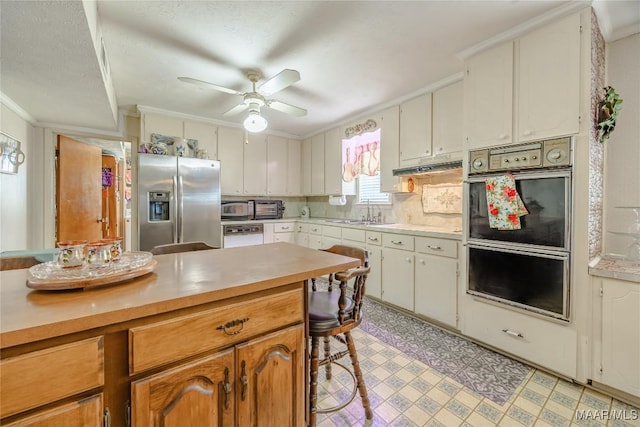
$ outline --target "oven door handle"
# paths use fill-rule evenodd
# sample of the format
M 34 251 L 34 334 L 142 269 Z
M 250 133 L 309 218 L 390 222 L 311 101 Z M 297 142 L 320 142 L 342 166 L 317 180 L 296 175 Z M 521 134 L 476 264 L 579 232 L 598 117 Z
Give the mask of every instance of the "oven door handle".
M 473 248 L 489 250 L 514 254 L 518 254 L 542 257 L 558 260 L 567 260 L 569 257 L 569 253 L 565 251 L 554 251 L 524 246 L 513 246 L 481 242 L 483 243 L 468 241 L 466 245 L 469 248 Z

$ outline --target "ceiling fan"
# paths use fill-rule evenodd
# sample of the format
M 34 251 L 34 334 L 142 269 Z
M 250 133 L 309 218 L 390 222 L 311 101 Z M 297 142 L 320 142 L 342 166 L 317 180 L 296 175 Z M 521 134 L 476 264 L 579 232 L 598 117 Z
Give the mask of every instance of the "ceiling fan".
M 265 81 L 256 88 L 256 84 L 262 77 L 260 73 L 256 71 L 251 71 L 247 72 L 247 77 L 252 83 L 252 90 L 247 92 L 242 92 L 200 80 L 188 77 L 177 77 L 181 81 L 206 87 L 230 94 L 235 95 L 239 95 L 243 97 L 243 101 L 223 114 L 225 116 L 231 116 L 242 112 L 248 109 L 250 114 L 245 121 L 245 128 L 250 131 L 258 132 L 264 130 L 267 124 L 265 119 L 260 114 L 260 107 L 264 106 L 282 112 L 295 116 L 305 116 L 308 110 L 276 100 L 266 98 L 300 80 L 300 75 L 298 71 L 290 69 L 285 69 L 270 79 Z

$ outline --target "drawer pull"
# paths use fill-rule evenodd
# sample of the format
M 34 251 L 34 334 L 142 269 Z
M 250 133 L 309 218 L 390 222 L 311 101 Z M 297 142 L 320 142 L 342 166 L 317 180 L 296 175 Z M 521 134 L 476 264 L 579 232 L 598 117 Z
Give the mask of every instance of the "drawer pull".
M 226 335 L 235 335 L 241 332 L 243 328 L 245 322 L 246 322 L 250 319 L 248 318 L 245 318 L 241 319 L 237 319 L 230 321 L 223 325 L 218 326 L 216 329 L 219 330 L 223 330 Z M 226 329 L 228 328 L 232 328 L 236 326 L 240 324 L 240 329 L 230 332 Z
M 439 246 L 427 245 L 427 248 L 434 250 L 442 250 L 442 247 Z
M 378 241 L 378 238 L 372 237 L 367 238 L 371 241 Z
M 513 331 L 506 329 L 502 329 L 502 333 L 503 332 L 509 335 L 520 338 L 524 338 L 524 337 L 521 333 Z
M 225 378 L 223 386 L 223 389 L 225 393 L 224 404 L 225 409 L 229 409 L 229 398 L 232 391 L 232 387 L 230 382 L 229 379 L 229 369 L 230 368 L 226 367 L 224 372 Z
M 290 229 L 289 228 L 289 226 L 282 226 L 281 229 L 286 230 Z
M 106 407 L 103 412 L 103 427 L 111 427 L 111 416 L 110 411 L 108 407 Z
M 403 244 L 402 241 L 399 241 L 391 240 L 391 243 L 397 245 L 401 245 Z
M 246 396 L 246 391 L 248 387 L 248 378 L 246 374 L 246 362 L 243 360 L 241 363 L 241 375 L 240 380 L 242 385 L 241 396 L 241 400 L 245 402 Z

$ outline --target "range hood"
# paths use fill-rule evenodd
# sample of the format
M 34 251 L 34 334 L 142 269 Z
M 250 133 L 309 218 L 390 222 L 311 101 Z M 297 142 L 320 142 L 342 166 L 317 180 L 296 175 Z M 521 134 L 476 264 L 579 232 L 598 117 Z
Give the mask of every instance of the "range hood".
M 410 167 L 402 168 L 393 170 L 393 176 L 400 176 L 423 175 L 436 172 L 454 169 L 462 168 L 462 160 L 457 160 L 453 161 L 449 160 L 444 162 L 434 162 L 436 163 L 418 165 Z

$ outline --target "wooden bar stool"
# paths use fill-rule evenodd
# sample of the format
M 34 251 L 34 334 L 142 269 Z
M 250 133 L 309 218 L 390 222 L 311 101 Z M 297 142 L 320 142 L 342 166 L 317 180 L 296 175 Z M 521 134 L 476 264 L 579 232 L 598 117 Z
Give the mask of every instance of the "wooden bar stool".
M 312 280 L 312 289 L 309 293 L 309 333 L 311 340 L 310 371 L 309 426 L 316 426 L 318 413 L 327 413 L 339 410 L 351 403 L 359 390 L 368 425 L 372 421 L 373 415 L 364 381 L 351 331 L 361 323 L 362 317 L 362 304 L 365 291 L 366 278 L 370 270 L 367 251 L 359 248 L 340 245 L 335 245 L 325 251 L 360 259 L 362 263 L 360 267 L 337 273 L 329 276 L 329 286 L 327 291 L 317 291 L 315 280 Z M 323 409 L 317 409 L 318 371 L 321 366 L 325 367 L 327 380 L 331 379 L 331 363 L 338 364 L 350 373 L 354 380 L 354 389 L 348 400 L 331 408 Z M 346 350 L 331 354 L 330 341 L 331 337 L 348 346 Z M 336 361 L 349 354 L 353 368 L 353 373 L 345 366 Z M 320 338 L 324 338 L 324 358 L 319 360 L 319 346 Z M 335 291 L 333 280 L 338 282 Z

